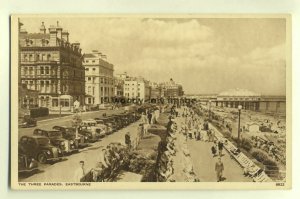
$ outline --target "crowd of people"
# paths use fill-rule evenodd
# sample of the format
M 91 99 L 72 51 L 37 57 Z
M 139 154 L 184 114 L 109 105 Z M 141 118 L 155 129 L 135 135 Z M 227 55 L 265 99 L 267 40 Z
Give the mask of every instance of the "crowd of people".
M 203 117 L 199 116 L 193 109 L 187 107 L 183 107 L 182 115 L 181 115 L 184 119 L 181 125 L 181 133 L 186 137 L 186 141 L 188 139 L 194 139 L 198 141 L 208 142 L 212 143 L 211 150 L 212 155 L 214 159 L 214 157 L 218 157 L 218 160 L 215 165 L 215 170 L 217 177 L 217 182 L 222 181 L 223 177 L 222 178 L 224 167 L 222 160 L 224 144 L 222 141 L 216 139 L 214 129 L 209 128 L 209 125 L 208 120 L 205 116 L 204 120 Z

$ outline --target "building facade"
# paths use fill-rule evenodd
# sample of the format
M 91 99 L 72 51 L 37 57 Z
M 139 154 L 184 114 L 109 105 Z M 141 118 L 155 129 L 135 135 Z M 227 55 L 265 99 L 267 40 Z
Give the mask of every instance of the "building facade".
M 124 80 L 120 78 L 116 77 L 114 77 L 114 89 L 115 93 L 114 94 L 116 98 L 123 98 L 124 96 Z
M 86 104 L 93 105 L 97 105 L 105 103 L 112 102 L 112 100 L 115 95 L 114 77 L 113 74 L 114 70 L 114 66 L 110 63 L 106 61 L 106 56 L 94 49 L 92 52 L 84 55 L 83 64 L 85 68 L 85 78 L 86 82 L 85 87 L 86 96 L 85 100 Z
M 137 99 L 141 101 L 142 102 L 146 102 L 150 100 L 150 95 L 151 89 L 148 81 L 141 77 L 130 77 L 124 80 L 124 97 L 128 99 Z
M 254 92 L 243 89 L 230 89 L 230 90 L 222 92 L 218 94 L 215 102 L 216 104 L 216 106 L 227 107 L 236 108 L 239 106 L 237 105 L 242 105 L 243 109 L 250 110 L 258 111 L 259 109 L 259 102 L 261 98 L 261 95 Z
M 157 99 L 162 97 L 162 91 L 161 87 L 158 83 L 152 82 L 150 83 L 151 91 L 150 98 L 153 99 Z
M 175 98 L 183 96 L 183 94 L 184 94 L 182 85 L 175 83 L 176 82 L 172 79 L 170 79 L 170 81 L 162 83 L 161 84 L 161 94 L 163 97 L 170 98 Z
M 70 44 L 68 31 L 64 30 L 57 21 L 57 26 L 50 26 L 47 33 L 44 23 L 42 23 L 39 33 L 29 33 L 25 30 L 20 30 L 19 38 L 20 48 L 20 80 L 22 84 L 26 84 L 28 89 L 38 91 L 38 104 L 42 107 L 48 107 L 50 110 L 55 111 L 59 110 L 70 111 L 73 106 L 73 101 L 77 100 L 82 104 L 84 104 L 85 85 L 85 71 L 82 65 L 82 56 L 79 42 L 71 43 Z
M 206 103 L 211 102 L 213 106 L 225 107 L 234 108 L 238 108 L 238 105 L 242 105 L 242 108 L 247 110 L 258 111 L 268 113 L 280 113 L 285 114 L 286 110 L 286 97 L 284 96 L 266 95 L 261 95 L 254 92 L 243 89 L 230 89 L 230 90 L 222 92 L 217 95 L 213 96 L 209 96 L 209 98 L 198 98 L 198 101 L 206 101 Z

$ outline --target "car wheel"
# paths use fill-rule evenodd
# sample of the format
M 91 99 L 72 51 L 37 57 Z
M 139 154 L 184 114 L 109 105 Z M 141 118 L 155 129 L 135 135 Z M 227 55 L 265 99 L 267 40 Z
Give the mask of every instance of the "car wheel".
M 43 163 L 41 164 L 45 164 L 47 162 L 47 158 L 45 154 L 43 153 L 39 153 L 41 154 L 38 154 L 37 158 L 38 162 Z

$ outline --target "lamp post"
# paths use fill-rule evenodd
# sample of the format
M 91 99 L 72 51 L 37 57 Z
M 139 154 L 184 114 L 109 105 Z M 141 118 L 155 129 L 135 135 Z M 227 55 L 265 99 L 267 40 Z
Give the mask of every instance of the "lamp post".
M 62 92 L 58 91 L 58 99 L 59 113 L 59 117 L 61 117 L 61 111 L 62 107 L 61 102 L 61 93 Z
M 211 118 L 211 102 L 213 101 L 209 100 L 209 121 Z
M 242 105 L 238 105 L 238 148 L 240 145 L 240 117 L 241 113 Z

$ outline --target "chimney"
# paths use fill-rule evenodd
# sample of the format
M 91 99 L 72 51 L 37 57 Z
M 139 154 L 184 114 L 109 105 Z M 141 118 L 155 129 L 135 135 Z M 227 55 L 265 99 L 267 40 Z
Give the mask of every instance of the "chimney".
M 77 51 L 78 52 L 80 48 L 80 44 L 77 40 L 74 44 L 73 42 L 74 50 L 75 51 Z
M 56 26 L 57 34 L 57 39 L 58 37 L 61 41 L 62 37 L 62 29 L 59 25 L 59 21 L 57 21 L 57 28 Z
M 27 29 L 20 29 L 20 34 L 22 35 L 27 34 L 29 33 L 25 30 Z
M 65 31 L 62 31 L 62 38 L 65 42 L 69 42 L 69 34 L 67 30 L 63 30 Z
M 52 26 L 50 26 L 49 30 L 50 36 L 50 40 L 49 45 L 52 46 L 56 46 L 57 44 L 57 31 L 56 27 Z
M 45 34 L 46 33 L 46 29 L 43 21 L 42 24 L 40 28 L 40 32 L 41 34 Z

